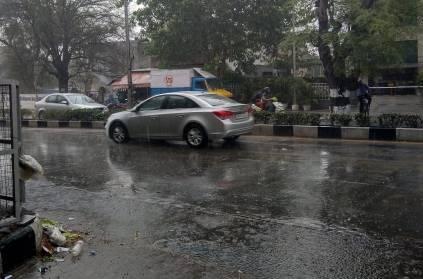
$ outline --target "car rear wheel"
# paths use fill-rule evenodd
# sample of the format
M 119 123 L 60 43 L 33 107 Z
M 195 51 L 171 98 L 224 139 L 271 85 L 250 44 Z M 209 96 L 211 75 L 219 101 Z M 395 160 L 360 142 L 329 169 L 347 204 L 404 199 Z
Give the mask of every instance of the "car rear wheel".
M 112 139 L 115 143 L 122 144 L 128 142 L 129 138 L 128 132 L 124 125 L 120 123 L 116 123 L 112 125 L 110 129 L 110 135 Z
M 208 145 L 208 138 L 207 134 L 203 128 L 199 125 L 191 125 L 189 126 L 188 126 L 185 132 L 185 138 L 188 145 L 193 148 L 202 148 Z

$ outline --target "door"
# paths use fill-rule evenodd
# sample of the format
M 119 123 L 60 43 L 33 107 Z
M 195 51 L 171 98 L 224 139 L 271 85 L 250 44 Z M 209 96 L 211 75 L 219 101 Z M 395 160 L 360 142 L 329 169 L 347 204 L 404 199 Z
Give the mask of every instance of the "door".
M 159 138 L 163 129 L 161 125 L 161 114 L 163 114 L 162 107 L 167 96 L 158 96 L 148 100 L 140 105 L 128 121 L 128 126 L 130 135 L 134 137 L 153 138 Z
M 169 138 L 178 138 L 182 136 L 181 132 L 185 123 L 187 118 L 199 108 L 199 105 L 192 100 L 184 96 L 170 95 L 167 100 L 163 108 L 162 122 L 162 126 L 165 127 L 163 136 Z

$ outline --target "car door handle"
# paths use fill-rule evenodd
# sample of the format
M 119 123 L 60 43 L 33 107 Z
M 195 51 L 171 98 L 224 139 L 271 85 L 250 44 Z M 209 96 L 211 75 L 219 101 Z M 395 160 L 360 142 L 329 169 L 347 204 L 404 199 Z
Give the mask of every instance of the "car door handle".
M 158 116 L 153 116 L 149 118 L 152 120 L 157 120 L 158 118 Z
M 182 114 L 181 114 L 180 115 L 176 115 L 177 118 L 182 118 L 186 116 Z

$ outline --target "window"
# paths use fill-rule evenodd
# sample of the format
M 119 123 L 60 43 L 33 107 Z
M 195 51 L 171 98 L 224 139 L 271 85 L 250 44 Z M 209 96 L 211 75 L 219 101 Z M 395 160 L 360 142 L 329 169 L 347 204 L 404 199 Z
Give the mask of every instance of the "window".
M 165 100 L 166 96 L 160 96 L 151 99 L 141 104 L 138 108 L 139 111 L 145 111 L 158 110 L 162 108 L 163 102 Z
M 166 109 L 176 109 L 191 108 L 195 108 L 200 107 L 195 102 L 188 98 L 181 96 L 169 96 L 166 103 L 165 108 Z
M 86 104 L 95 103 L 95 101 L 87 96 L 83 95 L 68 95 L 69 100 L 74 104 Z
M 57 95 L 50 95 L 52 96 L 48 96 L 45 101 L 45 102 L 50 103 L 57 103 Z
M 207 91 L 207 88 L 205 80 L 198 80 L 196 81 L 195 82 L 195 89 L 198 90 L 198 89 L 202 90 Z
M 237 102 L 233 100 L 219 95 L 211 94 L 206 94 L 202 95 L 199 95 L 198 97 L 212 106 L 222 106 L 230 104 L 234 104 L 237 103 Z
M 67 103 L 68 102 L 66 98 L 62 96 L 58 95 L 56 101 L 56 102 L 60 104 L 64 101 Z

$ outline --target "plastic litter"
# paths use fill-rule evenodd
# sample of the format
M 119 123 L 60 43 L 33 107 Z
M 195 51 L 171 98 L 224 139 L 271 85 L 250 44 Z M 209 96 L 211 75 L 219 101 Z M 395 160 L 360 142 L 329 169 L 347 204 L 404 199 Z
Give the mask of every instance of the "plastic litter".
M 47 267 L 40 267 L 38 270 L 42 275 L 46 273 L 48 269 Z
M 58 253 L 67 252 L 71 251 L 70 250 L 70 248 L 64 247 L 56 247 L 55 251 Z
M 56 227 L 51 227 L 53 228 L 48 228 L 47 231 L 48 237 L 49 235 L 50 242 L 56 245 L 61 246 L 65 244 L 66 242 L 66 237 L 61 233 L 60 229 Z
M 96 256 L 97 254 L 97 252 L 92 250 L 92 251 L 89 252 L 90 256 Z
M 58 262 L 63 262 L 66 260 L 62 258 L 56 258 L 55 261 Z
M 22 155 L 19 159 L 20 173 L 21 179 L 26 180 L 30 180 L 33 176 L 38 175 L 42 175 L 44 171 L 42 167 L 38 161 L 31 156 L 29 155 Z
M 76 242 L 76 244 L 72 247 L 71 252 L 73 257 L 78 257 L 80 254 L 82 250 L 82 247 L 84 243 L 82 240 L 80 240 Z
M 14 277 L 11 275 L 7 275 L 3 278 L 6 279 L 11 279 Z
M 69 217 L 68 220 L 71 221 L 75 220 L 75 218 L 71 217 Z

